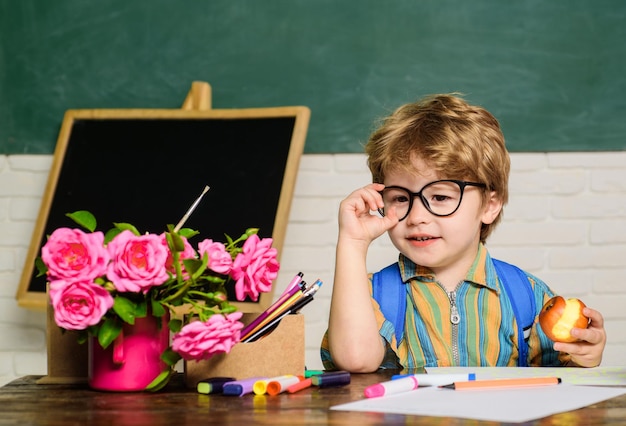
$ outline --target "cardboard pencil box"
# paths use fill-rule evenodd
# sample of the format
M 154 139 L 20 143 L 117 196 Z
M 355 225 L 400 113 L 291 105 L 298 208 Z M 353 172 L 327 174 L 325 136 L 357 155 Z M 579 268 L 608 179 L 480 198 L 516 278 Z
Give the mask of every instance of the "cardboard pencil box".
M 250 377 L 272 377 L 289 374 L 296 375 L 303 375 L 305 368 L 305 357 L 304 316 L 300 314 L 291 314 L 284 317 L 273 331 L 258 340 L 253 342 L 236 344 L 228 354 L 218 354 L 205 361 L 188 361 L 184 363 L 185 385 L 191 388 L 195 388 L 198 382 L 213 377 L 233 377 L 237 379 L 242 379 Z M 256 315 L 246 313 L 243 318 L 244 323 L 252 321 Z

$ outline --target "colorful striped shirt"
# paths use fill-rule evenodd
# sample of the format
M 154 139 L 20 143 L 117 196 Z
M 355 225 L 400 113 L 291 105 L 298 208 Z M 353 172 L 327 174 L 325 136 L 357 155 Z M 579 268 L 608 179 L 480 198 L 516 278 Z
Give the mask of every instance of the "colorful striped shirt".
M 417 265 L 402 255 L 398 256 L 402 281 L 407 283 L 406 313 L 404 335 L 398 346 L 396 339 L 394 325 L 384 317 L 377 302 L 372 298 L 372 303 L 386 352 L 380 368 L 408 368 L 459 366 L 517 366 L 518 352 L 518 330 L 509 297 L 502 289 L 489 253 L 481 243 L 476 258 L 465 278 L 452 292 L 447 292 L 428 268 Z M 551 343 L 536 322 L 532 327 L 528 345 L 528 366 L 557 366 L 565 364 L 569 359 L 569 355 L 554 351 Z M 533 275 L 526 273 L 534 291 L 537 316 L 544 304 L 554 293 L 545 283 Z M 325 369 L 334 369 L 326 332 L 322 341 L 321 356 Z M 450 319 L 455 305 L 460 321 L 455 325 Z M 370 295 L 372 288 L 370 273 Z

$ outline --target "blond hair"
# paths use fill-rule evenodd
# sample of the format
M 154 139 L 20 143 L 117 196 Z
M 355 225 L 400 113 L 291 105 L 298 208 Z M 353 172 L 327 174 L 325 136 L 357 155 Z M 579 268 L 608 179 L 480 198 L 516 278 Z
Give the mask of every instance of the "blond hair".
M 442 178 L 459 179 L 487 184 L 483 202 L 487 201 L 490 191 L 494 191 L 503 204 L 508 203 L 508 179 L 510 168 L 510 161 L 501 129 L 496 118 L 482 107 L 470 105 L 457 94 L 442 94 L 429 96 L 417 102 L 403 105 L 382 121 L 380 127 L 372 133 L 365 147 L 373 182 L 383 183 L 386 174 L 392 171 L 415 173 L 420 171 L 414 169 L 414 159 L 419 158 Z M 502 210 L 492 224 L 483 224 L 481 231 L 481 241 L 484 243 L 502 217 Z

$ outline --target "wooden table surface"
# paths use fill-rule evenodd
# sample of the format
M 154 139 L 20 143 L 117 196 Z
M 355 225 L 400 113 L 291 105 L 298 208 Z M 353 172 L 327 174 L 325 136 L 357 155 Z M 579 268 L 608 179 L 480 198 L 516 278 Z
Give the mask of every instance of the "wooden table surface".
M 386 380 L 390 377 L 391 373 L 353 374 L 349 385 L 331 388 L 310 388 L 296 393 L 267 396 L 246 395 L 242 397 L 200 394 L 183 386 L 182 375 L 175 377 L 164 390 L 156 393 L 110 393 L 91 390 L 85 385 L 52 385 L 36 383 L 40 376 L 27 376 L 16 380 L 0 388 L 0 425 L 78 425 L 149 426 L 170 425 L 174 426 L 215 424 L 262 425 L 387 425 L 398 424 L 421 425 L 497 425 L 498 423 L 450 418 L 411 416 L 391 414 L 339 411 L 331 411 L 328 407 L 362 399 L 364 389 L 367 385 Z M 555 426 L 626 425 L 626 394 L 616 398 L 578 410 L 547 417 L 524 425 L 548 425 Z

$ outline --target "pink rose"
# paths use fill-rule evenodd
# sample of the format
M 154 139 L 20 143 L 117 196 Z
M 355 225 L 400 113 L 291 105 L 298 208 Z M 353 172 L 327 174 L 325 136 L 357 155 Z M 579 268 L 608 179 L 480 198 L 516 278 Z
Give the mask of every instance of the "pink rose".
M 235 289 L 236 297 L 239 301 L 243 301 L 247 295 L 254 301 L 258 300 L 259 293 L 270 291 L 273 280 L 278 276 L 279 264 L 276 258 L 277 254 L 277 250 L 271 247 L 272 242 L 271 238 L 260 239 L 257 234 L 252 234 L 245 242 L 242 248 L 243 251 L 236 256 L 231 272 L 231 276 L 236 280 Z
M 180 237 L 183 241 L 184 247 L 183 251 L 179 253 L 179 260 L 183 273 L 183 279 L 189 279 L 189 274 L 185 271 L 183 263 L 183 259 L 192 259 L 196 257 L 196 253 L 191 245 L 185 237 Z M 169 249 L 169 248 L 165 234 L 164 232 L 160 237 L 162 243 L 168 252 L 168 255 L 166 263 L 166 268 L 171 274 L 176 274 L 176 270 L 173 263 L 173 257 Z
M 230 253 L 228 253 L 223 243 L 218 242 L 214 242 L 210 239 L 206 239 L 199 243 L 198 247 L 201 258 L 206 252 L 208 255 L 208 268 L 220 274 L 228 274 L 232 267 L 233 262 Z
M 151 287 L 163 284 L 169 277 L 166 267 L 169 251 L 162 243 L 160 235 L 150 234 L 137 236 L 126 230 L 116 236 L 107 246 L 111 259 L 107 272 L 107 275 L 119 292 L 141 292 L 146 293 Z
M 172 343 L 172 349 L 181 355 L 184 360 L 205 360 L 219 353 L 228 353 L 231 349 L 240 339 L 240 331 L 244 325 L 238 320 L 242 317 L 242 312 L 235 312 L 227 315 L 213 314 L 206 322 L 194 321 L 186 325 L 177 333 L 173 336 Z
M 113 306 L 114 302 L 113 298 L 103 287 L 88 281 L 81 281 L 69 282 L 62 280 L 57 280 L 50 283 L 49 292 L 51 303 L 54 309 L 54 317 L 57 325 L 67 330 L 84 330 L 90 326 L 98 324 L 107 311 Z
M 52 233 L 43 247 L 41 256 L 48 269 L 48 276 L 50 280 L 64 279 L 71 280 L 90 281 L 105 273 L 109 259 L 109 255 L 104 245 L 104 236 L 102 232 L 86 233 L 78 229 L 60 228 Z

